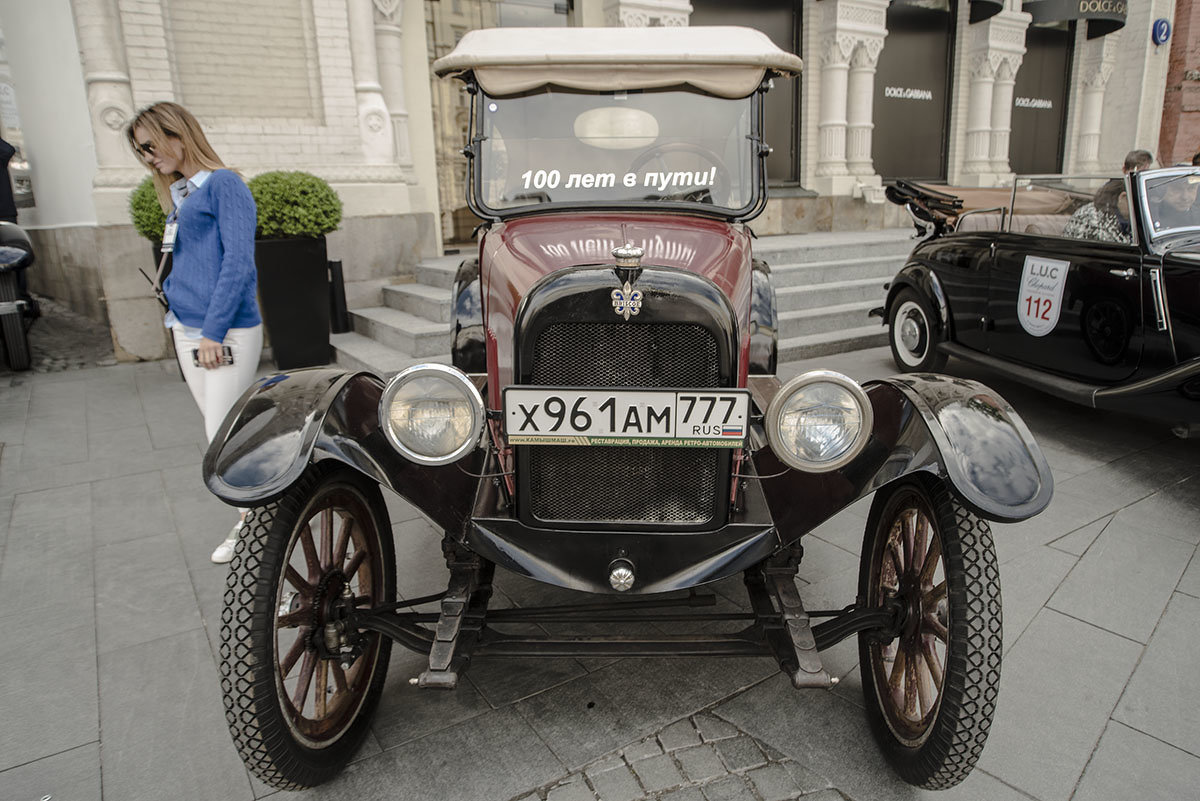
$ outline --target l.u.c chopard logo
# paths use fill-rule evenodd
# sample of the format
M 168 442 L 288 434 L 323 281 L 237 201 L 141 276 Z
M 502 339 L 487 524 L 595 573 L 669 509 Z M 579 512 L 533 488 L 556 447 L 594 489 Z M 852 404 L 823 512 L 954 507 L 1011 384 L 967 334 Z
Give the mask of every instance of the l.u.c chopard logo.
M 632 288 L 630 282 L 626 281 L 622 288 L 612 290 L 611 295 L 613 309 L 618 316 L 623 316 L 625 320 L 629 320 L 631 316 L 636 316 L 640 311 L 643 300 L 643 292 Z

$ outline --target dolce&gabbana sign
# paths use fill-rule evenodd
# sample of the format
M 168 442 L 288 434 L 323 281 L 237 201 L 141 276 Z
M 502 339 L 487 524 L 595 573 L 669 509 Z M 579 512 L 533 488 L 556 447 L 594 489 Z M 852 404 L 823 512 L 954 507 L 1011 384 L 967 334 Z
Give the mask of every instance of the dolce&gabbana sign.
M 1124 25 L 1127 13 L 1128 0 L 1026 0 L 1021 7 L 1032 15 L 1034 24 L 1051 23 L 1077 19 L 1089 21 L 1089 26 L 1094 21 L 1101 25 L 1103 33 L 1110 32 Z M 1093 31 L 1089 28 L 1089 38 L 1093 37 Z M 1105 23 L 1117 23 L 1112 25 Z

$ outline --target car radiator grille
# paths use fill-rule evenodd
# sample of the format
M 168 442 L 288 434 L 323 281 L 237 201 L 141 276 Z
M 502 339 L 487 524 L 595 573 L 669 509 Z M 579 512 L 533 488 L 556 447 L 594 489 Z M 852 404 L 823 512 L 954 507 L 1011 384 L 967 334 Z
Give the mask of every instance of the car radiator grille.
M 718 449 L 694 448 L 531 446 L 527 450 L 529 462 L 530 511 L 538 519 L 548 521 L 616 521 L 695 525 L 714 520 L 723 479 Z M 540 335 L 535 347 L 531 383 L 536 385 L 638 387 L 717 387 L 720 383 L 718 345 L 712 333 L 700 325 L 581 322 L 549 325 Z

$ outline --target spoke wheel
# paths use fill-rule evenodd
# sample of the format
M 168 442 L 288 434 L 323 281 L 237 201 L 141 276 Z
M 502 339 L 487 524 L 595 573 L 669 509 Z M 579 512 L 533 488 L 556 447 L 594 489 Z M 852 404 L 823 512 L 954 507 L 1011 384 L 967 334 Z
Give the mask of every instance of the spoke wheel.
M 939 482 L 932 492 L 925 484 L 914 480 L 881 490 L 873 504 L 862 555 L 859 592 L 870 608 L 900 605 L 902 622 L 894 638 L 889 639 L 875 631 L 859 634 L 860 664 L 868 717 L 874 735 L 894 768 L 908 783 L 933 789 L 951 787 L 967 777 L 982 751 L 992 719 L 999 680 L 1002 642 L 998 571 L 989 526 L 957 503 Z
M 906 288 L 899 292 L 890 307 L 889 328 L 889 341 L 895 364 L 902 372 L 924 372 L 940 370 L 945 364 L 947 357 L 936 349 L 937 337 L 933 324 L 934 315 L 927 301 L 912 289 Z
M 313 786 L 331 778 L 353 757 L 366 734 L 386 673 L 391 641 L 377 633 L 347 631 L 341 640 L 334 626 L 348 605 L 367 609 L 395 598 L 395 564 L 388 517 L 377 487 L 351 471 L 341 469 L 302 479 L 283 499 L 248 514 L 228 575 L 222 626 L 221 655 L 222 688 L 231 735 L 244 761 L 259 778 L 272 786 L 291 789 Z

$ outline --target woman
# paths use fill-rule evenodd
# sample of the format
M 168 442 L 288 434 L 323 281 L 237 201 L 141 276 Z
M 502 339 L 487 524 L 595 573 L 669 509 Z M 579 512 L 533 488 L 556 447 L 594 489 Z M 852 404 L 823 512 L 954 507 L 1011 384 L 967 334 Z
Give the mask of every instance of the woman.
M 1115 179 L 1107 182 L 1097 191 L 1092 202 L 1085 204 L 1075 211 L 1063 230 L 1063 236 L 1090 240 L 1128 244 L 1132 242 L 1129 225 L 1128 202 L 1123 180 Z
M 159 199 L 168 217 L 162 250 L 173 253 L 173 269 L 162 287 L 169 307 L 164 323 L 172 335 L 185 380 L 205 420 L 206 435 L 210 443 L 232 405 L 254 379 L 262 347 L 262 325 L 256 298 L 256 271 L 254 259 L 256 207 L 248 188 L 236 173 L 224 167 L 192 114 L 178 104 L 160 101 L 138 112 L 126 130 L 131 147 L 151 172 Z M 211 556 L 214 563 L 229 563 L 246 513 L 242 510 L 241 518 Z

